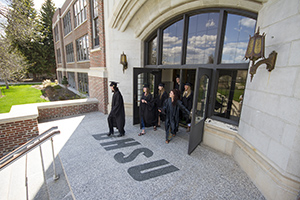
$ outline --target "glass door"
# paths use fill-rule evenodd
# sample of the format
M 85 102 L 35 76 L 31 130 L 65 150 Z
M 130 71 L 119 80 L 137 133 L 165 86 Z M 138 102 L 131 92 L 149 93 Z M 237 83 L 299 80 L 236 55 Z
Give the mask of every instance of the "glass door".
M 188 154 L 191 154 L 198 145 L 202 142 L 204 127 L 204 123 L 207 117 L 207 110 L 209 102 L 209 94 L 211 75 L 212 71 L 208 69 L 204 69 L 198 68 L 196 74 L 196 82 L 194 92 L 194 97 L 192 113 L 191 131 L 189 137 L 189 141 Z
M 136 124 L 140 123 L 139 112 L 139 107 L 140 99 L 143 93 L 143 85 L 148 83 L 150 87 L 150 91 L 153 97 L 156 97 L 158 92 L 158 84 L 160 83 L 161 79 L 161 69 L 143 68 L 134 68 L 133 85 L 133 124 Z

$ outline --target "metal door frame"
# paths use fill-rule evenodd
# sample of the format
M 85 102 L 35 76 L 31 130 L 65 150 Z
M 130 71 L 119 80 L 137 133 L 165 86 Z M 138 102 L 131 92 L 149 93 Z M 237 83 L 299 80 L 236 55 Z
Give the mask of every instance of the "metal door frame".
M 197 67 L 196 76 L 196 82 L 194 90 L 194 95 L 192 113 L 191 127 L 191 131 L 189 135 L 189 139 L 188 154 L 191 154 L 200 143 L 202 142 L 204 130 L 204 124 L 207 117 L 209 104 L 211 103 L 210 98 L 210 94 L 212 79 L 212 69 L 198 68 Z M 207 95 L 205 107 L 205 111 L 202 119 L 196 124 L 195 125 L 195 121 L 197 106 L 199 92 L 200 80 L 204 74 L 205 75 L 206 75 L 209 79 L 207 91 Z
M 133 68 L 133 125 L 140 123 L 139 115 L 138 98 L 137 92 L 138 86 L 138 75 L 142 73 L 150 73 L 154 75 L 155 76 L 154 85 L 154 97 L 156 97 L 158 93 L 157 87 L 158 89 L 158 85 L 161 81 L 162 71 L 162 69 L 154 68 Z

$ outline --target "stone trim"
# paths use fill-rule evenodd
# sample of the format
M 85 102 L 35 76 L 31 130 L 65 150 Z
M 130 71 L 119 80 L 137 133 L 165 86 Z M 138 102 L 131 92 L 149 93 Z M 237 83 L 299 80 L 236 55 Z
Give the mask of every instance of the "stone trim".
M 203 0 L 186 0 L 170 1 L 172 0 L 159 1 L 155 4 L 148 2 L 144 0 L 138 1 L 136 0 L 132 1 L 128 1 L 122 0 L 115 5 L 113 9 L 113 13 L 109 21 L 109 27 L 122 31 L 122 32 L 126 30 L 130 23 L 134 29 L 135 36 L 143 40 L 156 29 L 165 22 L 180 14 L 193 10 L 205 8 L 220 7 L 234 8 L 238 9 L 242 9 L 254 12 L 258 12 L 262 6 L 262 2 L 263 3 L 267 2 L 267 0 L 253 0 L 249 1 L 241 0 L 209 0 L 211 1 Z
M 246 173 L 267 199 L 296 199 L 299 191 L 300 184 L 300 180 L 296 177 L 286 173 L 275 165 L 275 164 L 262 154 L 249 143 L 241 136 L 239 135 L 237 130 L 232 130 L 235 128 L 230 125 L 224 124 L 220 122 L 208 119 L 205 124 L 203 142 L 204 145 L 208 146 L 224 153 L 232 156 L 235 160 Z

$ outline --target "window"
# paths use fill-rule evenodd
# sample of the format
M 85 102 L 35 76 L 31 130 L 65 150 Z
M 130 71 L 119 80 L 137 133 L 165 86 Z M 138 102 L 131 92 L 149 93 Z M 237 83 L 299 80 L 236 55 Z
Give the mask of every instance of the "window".
M 249 39 L 249 35 L 253 35 L 255 28 L 256 20 L 250 18 L 232 14 L 228 14 L 224 43 L 223 51 L 222 56 L 222 63 L 249 63 L 244 58 L 248 43 Z
M 77 61 L 89 60 L 89 50 L 88 35 L 86 35 L 76 40 L 76 47 L 77 57 Z
M 219 75 L 217 88 L 216 99 L 214 109 L 214 115 L 232 120 L 238 122 L 240 116 L 242 105 L 245 87 L 247 75 L 247 70 L 219 70 Z
M 71 44 L 66 45 L 66 51 L 67 63 L 70 62 L 74 62 L 74 55 L 73 42 L 69 43 Z
M 55 42 L 59 41 L 58 27 L 57 24 L 54 29 Z
M 86 73 L 78 73 L 78 88 L 79 86 L 78 90 L 82 93 L 88 94 L 89 92 L 88 87 L 89 89 L 88 80 L 88 74 Z
M 56 52 L 57 59 L 57 63 L 61 63 L 61 53 L 60 49 L 57 49 Z
M 64 32 L 64 36 L 65 36 L 72 31 L 71 22 L 71 18 L 70 11 L 68 11 L 68 13 L 64 16 L 63 20 Z
M 58 77 L 58 81 L 61 85 L 62 81 L 62 72 L 60 71 L 57 72 Z
M 155 37 L 155 38 L 151 40 L 148 44 L 148 53 L 149 53 L 148 57 L 149 59 L 148 64 L 151 65 L 156 65 L 157 61 L 157 37 Z
M 171 64 L 180 64 L 181 58 L 181 51 L 183 35 L 183 20 L 181 20 L 164 29 L 163 34 L 163 51 L 162 64 L 166 65 Z
M 86 0 L 77 0 L 74 4 L 74 27 L 76 27 L 83 23 L 87 18 L 87 10 L 86 8 L 87 4 Z
M 99 35 L 98 18 L 98 0 L 92 0 L 92 5 L 91 3 L 92 9 L 92 28 L 93 44 L 93 48 L 99 46 Z
M 68 80 L 69 86 L 75 89 L 76 88 L 75 79 L 75 73 L 73 72 L 67 72 L 68 78 Z
M 190 17 L 189 23 L 188 34 L 187 49 L 186 64 L 212 64 L 214 60 L 214 57 L 218 32 L 218 27 L 219 13 L 206 13 L 202 14 L 195 15 Z
M 223 9 L 213 8 L 193 11 L 179 16 L 166 23 L 153 32 L 145 42 L 145 59 L 146 67 L 153 68 L 155 64 L 159 68 L 173 69 L 173 78 L 180 73 L 182 83 L 189 82 L 193 85 L 195 84 L 195 68 L 211 69 L 212 73 L 211 77 L 211 81 L 218 84 L 211 84 L 208 93 L 213 103 L 208 105 L 207 116 L 222 121 L 238 125 L 242 104 L 243 95 L 246 82 L 249 61 L 243 60 L 249 39 L 249 35 L 253 35 L 255 31 L 256 21 L 257 14 L 248 11 L 222 8 Z M 208 88 L 207 84 L 206 79 L 203 79 L 203 87 Z M 199 112 L 204 107 L 199 102 Z M 195 89 L 200 91 L 200 87 Z

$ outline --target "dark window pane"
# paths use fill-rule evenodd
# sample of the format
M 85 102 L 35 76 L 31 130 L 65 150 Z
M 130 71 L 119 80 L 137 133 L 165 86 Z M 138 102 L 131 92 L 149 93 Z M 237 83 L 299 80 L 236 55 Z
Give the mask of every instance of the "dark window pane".
M 215 104 L 214 111 L 214 115 L 222 117 L 233 120 L 238 122 L 239 120 L 240 115 L 242 107 L 243 98 L 245 87 L 247 74 L 247 70 L 220 70 L 219 73 L 218 87 L 217 91 Z
M 157 57 L 157 38 L 156 36 L 153 40 L 148 43 L 149 44 L 148 49 L 149 54 L 148 57 L 149 63 L 147 64 L 152 65 L 156 65 Z
M 256 20 L 246 17 L 232 14 L 228 14 L 226 29 L 224 44 L 223 49 L 222 59 L 222 63 L 241 63 L 250 62 L 243 59 L 245 55 L 245 54 L 249 39 L 249 35 L 253 35 L 255 30 Z
M 201 14 L 190 17 L 189 24 L 188 34 L 187 53 L 186 64 L 202 64 L 213 63 L 217 37 L 218 29 L 219 13 L 204 13 L 206 14 Z
M 183 20 L 181 20 L 177 22 L 168 27 L 169 28 L 164 29 L 163 34 L 163 51 L 162 64 L 168 65 L 171 64 L 180 64 L 181 62 L 181 51 L 182 47 L 183 29 Z

